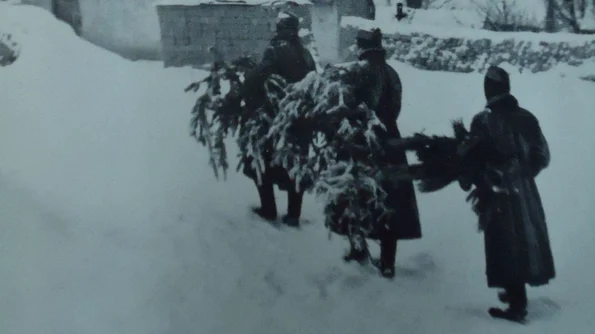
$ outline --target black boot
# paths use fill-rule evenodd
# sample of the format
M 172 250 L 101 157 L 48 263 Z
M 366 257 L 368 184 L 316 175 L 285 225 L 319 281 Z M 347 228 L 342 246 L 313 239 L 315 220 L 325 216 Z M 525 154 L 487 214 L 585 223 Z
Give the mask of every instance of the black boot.
M 350 245 L 350 250 L 343 256 L 343 260 L 346 262 L 356 261 L 361 264 L 365 263 L 369 258 L 369 253 L 365 239 L 363 236 L 358 234 L 359 235 L 353 235 L 349 237 Z
M 527 309 L 516 309 L 511 307 L 507 309 L 503 309 L 494 307 L 489 309 L 489 313 L 491 317 L 498 319 L 508 320 L 509 321 L 524 324 L 526 320 L 527 313 Z
M 273 221 L 277 219 L 277 213 L 276 204 L 273 185 L 268 179 L 264 178 L 261 185 L 257 185 L 258 192 L 260 197 L 261 207 L 253 208 L 252 211 L 263 219 L 269 221 Z
M 501 302 L 506 304 L 510 303 L 510 299 L 508 293 L 506 291 L 502 291 L 498 293 L 498 298 Z
M 301 214 L 302 203 L 303 199 L 303 192 L 297 192 L 291 188 L 288 192 L 288 203 L 287 214 L 283 218 L 283 222 L 287 225 L 293 227 L 299 227 L 299 222 Z
M 374 259 L 373 261 L 372 259 L 372 264 L 378 269 L 382 277 L 386 278 L 391 279 L 395 277 L 395 266 L 384 263 L 383 263 L 381 259 Z
M 257 215 L 264 220 L 272 222 L 277 220 L 276 219 L 278 218 L 276 213 L 271 211 L 271 210 L 264 209 L 261 207 L 252 207 L 252 212 Z
M 380 272 L 383 277 L 391 279 L 395 277 L 395 262 L 396 256 L 397 240 L 393 238 L 383 238 L 380 242 L 381 250 L 380 259 L 374 260 L 372 263 Z
M 525 283 L 520 283 L 511 286 L 498 295 L 500 300 L 505 303 L 509 303 L 509 307 L 505 310 L 500 308 L 489 308 L 489 314 L 493 317 L 519 323 L 524 323 L 527 315 L 527 305 L 528 303 Z

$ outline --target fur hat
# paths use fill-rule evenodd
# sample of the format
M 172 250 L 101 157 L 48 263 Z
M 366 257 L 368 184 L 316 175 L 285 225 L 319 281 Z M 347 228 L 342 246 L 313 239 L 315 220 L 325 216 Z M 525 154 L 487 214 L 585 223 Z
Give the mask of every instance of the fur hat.
M 286 11 L 282 11 L 277 18 L 276 27 L 277 32 L 284 31 L 291 32 L 295 32 L 295 33 L 299 32 L 300 21 L 298 17 L 292 13 Z

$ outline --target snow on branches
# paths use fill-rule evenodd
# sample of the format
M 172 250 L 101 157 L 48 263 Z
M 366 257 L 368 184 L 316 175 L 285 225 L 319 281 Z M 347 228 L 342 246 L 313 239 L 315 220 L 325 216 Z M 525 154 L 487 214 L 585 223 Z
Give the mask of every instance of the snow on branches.
M 333 218 L 326 222 L 332 230 L 338 231 L 353 222 L 369 224 L 368 228 L 372 228 L 371 215 L 383 215 L 389 210 L 383 205 L 386 194 L 381 184 L 384 179 L 383 150 L 376 137 L 376 133 L 383 130 L 383 126 L 373 110 L 369 109 L 365 104 L 358 104 L 355 97 L 355 85 L 362 63 L 354 63 L 348 67 L 328 67 L 321 73 L 312 72 L 300 82 L 285 86 L 282 96 L 277 95 L 276 111 L 266 138 L 274 144 L 272 162 L 285 168 L 298 189 L 315 192 L 323 198 L 328 216 Z
M 227 149 L 224 141 L 229 134 L 234 135 L 243 122 L 241 87 L 242 87 L 242 75 L 257 65 L 248 57 L 242 57 L 230 64 L 220 61 L 215 62 L 211 68 L 210 75 L 202 80 L 192 83 L 184 91 L 198 92 L 201 87 L 206 84 L 206 88 L 198 98 L 192 111 L 192 117 L 190 125 L 190 135 L 209 150 L 209 163 L 213 169 L 217 179 L 221 170 L 225 179 L 228 168 Z M 229 91 L 223 95 L 222 90 L 222 84 L 229 84 Z
M 238 169 L 243 166 L 245 174 L 259 181 L 267 168 L 283 169 L 286 173 L 275 174 L 277 179 L 272 181 L 281 187 L 294 186 L 300 191 L 315 192 L 323 199 L 328 218 L 327 225 L 337 233 L 354 226 L 368 234 L 375 228 L 374 223 L 391 210 L 385 206 L 386 192 L 384 188 L 394 166 L 386 165 L 384 148 L 376 136 L 385 129 L 373 110 L 356 100 L 355 92 L 359 73 L 366 64 L 357 62 L 345 67 L 326 67 L 321 73 L 311 72 L 300 82 L 289 84 L 280 76 L 272 75 L 265 83 L 266 100 L 257 110 L 249 111 L 244 106 L 242 92 L 242 74 L 255 66 L 245 58 L 228 65 L 223 62 L 215 63 L 208 78 L 191 85 L 186 89 L 196 91 L 205 83 L 207 88 L 198 99 L 192 113 L 191 134 L 209 150 L 211 164 L 217 178 L 221 169 L 224 173 L 228 170 L 227 152 L 224 142 L 227 136 L 237 134 L 237 143 L 242 156 Z M 229 92 L 222 94 L 222 81 L 229 82 Z
M 437 191 L 447 186 L 458 179 L 464 172 L 464 168 L 469 167 L 470 163 L 467 153 L 476 143 L 471 140 L 470 134 L 463 124 L 460 120 L 452 121 L 454 137 L 442 136 L 429 136 L 421 133 L 417 133 L 412 136 L 392 141 L 392 145 L 396 148 L 409 151 L 413 151 L 419 161 L 419 163 L 406 166 L 393 173 L 393 177 L 399 179 L 409 179 L 418 181 L 418 189 L 423 192 L 432 192 Z
M 418 180 L 418 189 L 423 192 L 434 192 L 444 188 L 453 182 L 459 181 L 462 188 L 469 193 L 466 200 L 471 203 L 473 211 L 478 215 L 486 211 L 489 206 L 494 191 L 499 191 L 493 185 L 499 183 L 497 179 L 501 172 L 485 164 L 483 157 L 487 148 L 480 146 L 479 139 L 471 135 L 460 120 L 453 122 L 454 137 L 442 136 L 430 136 L 418 133 L 410 137 L 397 140 L 392 143 L 397 148 L 415 152 L 419 163 L 404 167 L 394 171 L 392 177 L 398 179 Z

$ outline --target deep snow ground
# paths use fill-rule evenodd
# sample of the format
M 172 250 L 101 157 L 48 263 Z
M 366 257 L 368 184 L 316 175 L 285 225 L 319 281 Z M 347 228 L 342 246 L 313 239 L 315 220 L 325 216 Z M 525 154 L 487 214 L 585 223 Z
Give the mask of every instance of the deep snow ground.
M 250 181 L 232 172 L 226 182 L 216 182 L 206 160 L 206 152 L 187 135 L 189 112 L 195 97 L 181 90 L 201 73 L 187 69 L 162 69 L 160 63 L 131 63 L 76 39 L 66 28 L 40 11 L 26 8 L 0 13 L 1 24 L 12 18 L 23 45 L 20 59 L 12 66 L 0 69 L 0 334 L 42 333 L 47 334 L 84 333 L 144 334 L 149 333 L 378 333 L 594 333 L 595 267 L 590 255 L 595 253 L 594 209 L 592 209 L 595 157 L 589 152 L 595 115 L 592 111 L 594 85 L 571 77 L 561 78 L 555 74 L 525 75 L 512 74 L 513 89 L 522 104 L 538 116 L 552 149 L 553 163 L 538 179 L 547 213 L 558 277 L 550 286 L 530 290 L 533 324 L 523 327 L 491 320 L 484 311 L 496 303 L 495 292 L 485 288 L 482 235 L 476 233 L 475 219 L 459 190 L 454 186 L 436 194 L 418 195 L 425 238 L 419 241 L 403 242 L 398 250 L 397 279 L 392 283 L 339 259 L 346 243 L 337 236 L 329 241 L 316 200 L 310 196 L 305 203 L 305 218 L 311 221 L 300 230 L 278 230 L 250 216 L 248 208 L 258 199 Z M 401 129 L 406 135 L 424 128 L 430 133 L 448 131 L 451 118 L 463 116 L 466 121 L 483 106 L 481 76 L 420 71 L 396 63 L 405 87 Z M 286 200 L 280 195 L 278 204 L 283 211 Z

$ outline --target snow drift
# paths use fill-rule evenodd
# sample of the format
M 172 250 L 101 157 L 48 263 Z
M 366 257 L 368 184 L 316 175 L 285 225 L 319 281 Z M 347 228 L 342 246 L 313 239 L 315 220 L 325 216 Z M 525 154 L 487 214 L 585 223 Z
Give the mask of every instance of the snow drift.
M 459 190 L 452 186 L 439 193 L 418 196 L 424 233 L 422 241 L 399 244 L 396 281 L 390 282 L 363 268 L 342 263 L 339 257 L 346 243 L 338 237 L 328 241 L 316 199 L 307 197 L 303 217 L 310 221 L 300 230 L 278 230 L 250 216 L 247 208 L 257 200 L 253 185 L 241 175 L 231 174 L 227 182 L 215 182 L 204 151 L 186 134 L 193 97 L 183 92 L 184 86 L 205 73 L 188 69 L 163 69 L 160 63 L 126 61 L 76 38 L 72 30 L 41 10 L 23 6 L 0 9 L 0 22 L 21 44 L 21 56 L 13 65 L 0 68 L 0 282 L 0 332 L 4 334 L 39 333 L 127 333 L 347 333 L 563 333 L 590 334 L 595 326 L 592 310 L 595 306 L 594 266 L 588 255 L 595 253 L 592 203 L 595 157 L 577 144 L 593 142 L 593 84 L 552 73 L 511 75 L 513 90 L 524 106 L 536 113 L 551 144 L 553 163 L 538 179 L 548 217 L 558 277 L 550 286 L 530 291 L 530 326 L 521 327 L 489 319 L 485 311 L 496 302 L 495 292 L 485 288 L 482 238 L 475 231 L 475 219 Z M 466 121 L 483 106 L 481 75 L 425 72 L 393 61 L 404 82 L 404 105 L 400 128 L 405 136 L 423 128 L 429 133 L 449 133 L 451 118 L 462 116 Z M 281 209 L 286 204 L 283 197 L 278 198 Z

